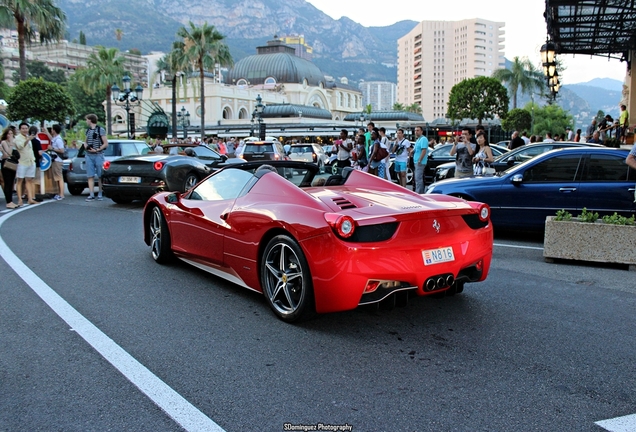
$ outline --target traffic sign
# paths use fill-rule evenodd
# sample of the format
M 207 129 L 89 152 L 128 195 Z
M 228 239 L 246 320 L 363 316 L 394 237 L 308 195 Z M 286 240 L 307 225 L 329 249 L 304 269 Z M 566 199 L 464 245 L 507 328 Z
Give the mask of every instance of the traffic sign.
M 49 139 L 47 134 L 40 132 L 37 135 L 37 137 L 41 144 L 42 150 L 47 150 L 48 147 L 50 143 Z
M 40 165 L 40 171 L 44 171 L 48 170 L 51 166 L 52 160 L 51 156 L 47 153 L 43 153 L 41 156 Z

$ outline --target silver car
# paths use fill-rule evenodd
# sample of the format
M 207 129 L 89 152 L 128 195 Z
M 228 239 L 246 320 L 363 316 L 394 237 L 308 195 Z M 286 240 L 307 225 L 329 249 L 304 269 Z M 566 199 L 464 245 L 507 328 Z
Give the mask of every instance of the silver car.
M 329 157 L 320 145 L 308 143 L 309 144 L 296 144 L 291 146 L 289 153 L 289 158 L 294 161 L 312 162 L 317 164 L 321 173 L 323 173 L 325 169 L 325 165 L 329 164 Z
M 85 163 L 85 148 L 82 144 L 76 157 L 73 158 L 68 168 L 65 178 L 69 192 L 73 195 L 80 195 L 88 185 Z M 123 156 L 140 155 L 149 153 L 153 150 L 142 141 L 132 140 L 113 139 L 108 141 L 108 146 L 104 151 L 104 160 L 111 161 Z

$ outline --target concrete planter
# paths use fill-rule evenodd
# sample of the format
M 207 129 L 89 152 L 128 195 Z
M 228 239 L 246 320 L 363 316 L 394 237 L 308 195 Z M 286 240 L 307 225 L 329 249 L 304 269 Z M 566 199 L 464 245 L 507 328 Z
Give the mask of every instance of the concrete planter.
M 545 224 L 544 249 L 544 258 L 549 262 L 555 258 L 608 263 L 630 264 L 630 270 L 636 270 L 636 226 L 616 225 L 608 224 L 598 221 L 594 223 L 579 222 L 575 220 L 569 221 L 555 221 L 553 216 L 547 216 Z

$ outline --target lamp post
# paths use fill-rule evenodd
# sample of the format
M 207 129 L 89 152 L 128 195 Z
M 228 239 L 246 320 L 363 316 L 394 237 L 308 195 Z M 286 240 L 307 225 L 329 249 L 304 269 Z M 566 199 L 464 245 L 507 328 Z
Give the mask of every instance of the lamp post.
M 124 87 L 122 92 L 115 82 L 111 89 L 115 105 L 123 106 L 126 111 L 128 124 L 127 131 L 127 136 L 130 140 L 132 134 L 134 137 L 135 129 L 135 124 L 134 113 L 130 113 L 131 107 L 139 106 L 142 100 L 143 88 L 138 84 L 134 90 L 131 90 L 130 86 L 131 78 L 126 74 L 122 79 Z
M 546 39 L 546 43 L 542 46 L 540 51 L 542 60 L 543 72 L 548 82 L 548 84 L 551 94 L 551 100 L 555 99 L 560 87 L 556 65 L 556 48 L 554 43 Z
M 183 129 L 184 135 L 184 139 L 188 138 L 187 137 L 187 129 L 190 125 L 190 113 L 182 106 L 180 112 L 177 112 L 177 119 L 178 125 L 182 127 Z
M 266 126 L 263 120 L 262 115 L 265 107 L 262 103 L 262 99 L 259 93 L 256 99 L 257 103 L 255 107 L 255 111 L 257 119 L 259 126 L 259 140 L 265 140 L 266 134 Z
M 364 113 L 361 113 L 359 118 L 360 120 L 360 128 L 364 128 L 365 125 L 364 124 L 366 117 Z
M 250 137 L 253 137 L 254 135 L 254 123 L 255 111 L 253 111 L 252 116 L 250 123 Z

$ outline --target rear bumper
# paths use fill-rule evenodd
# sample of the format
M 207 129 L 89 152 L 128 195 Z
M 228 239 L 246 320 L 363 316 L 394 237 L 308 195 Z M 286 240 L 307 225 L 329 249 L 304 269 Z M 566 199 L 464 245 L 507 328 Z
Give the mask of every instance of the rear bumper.
M 111 198 L 122 198 L 136 200 L 147 200 L 155 194 L 159 192 L 163 192 L 168 191 L 168 187 L 165 185 L 161 186 L 141 185 L 125 185 L 117 184 L 119 185 L 108 184 L 104 182 L 103 186 L 103 192 L 106 197 Z

